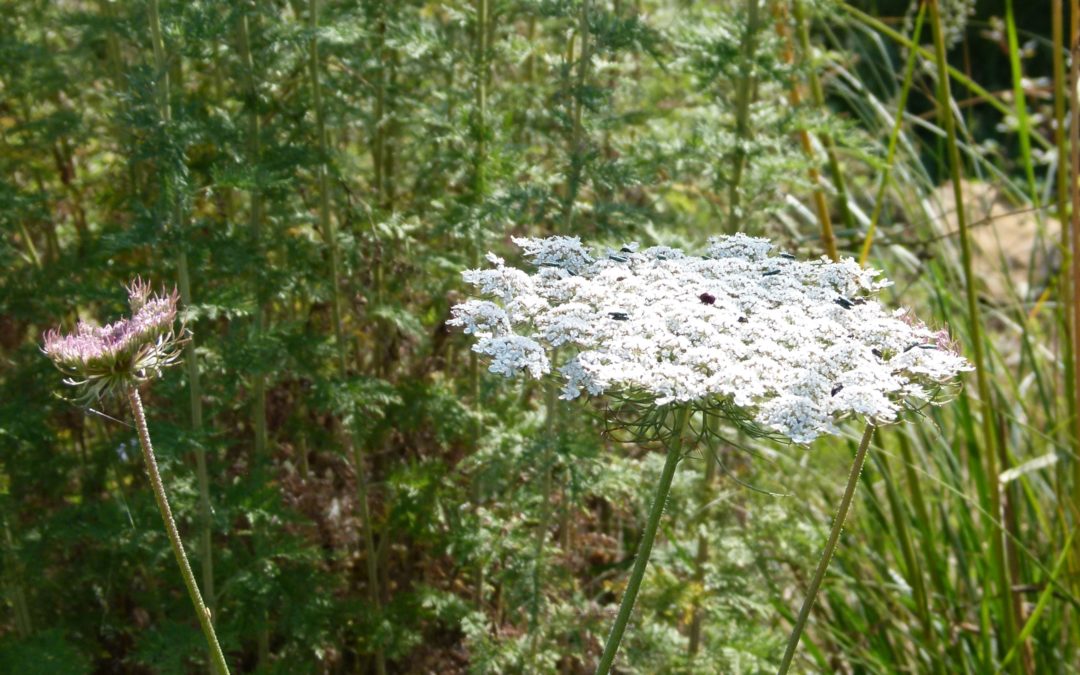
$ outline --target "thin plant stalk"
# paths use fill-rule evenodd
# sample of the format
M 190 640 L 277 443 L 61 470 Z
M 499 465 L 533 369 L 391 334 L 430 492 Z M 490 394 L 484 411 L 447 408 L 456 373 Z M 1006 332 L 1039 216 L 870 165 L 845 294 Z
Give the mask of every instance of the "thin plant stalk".
M 475 88 L 474 93 L 473 164 L 472 197 L 474 209 L 478 209 L 487 194 L 486 168 L 487 160 L 486 137 L 487 133 L 488 63 L 488 23 L 489 5 L 488 0 L 476 0 L 474 10 L 476 14 L 473 49 Z M 470 399 L 475 411 L 471 432 L 472 449 L 474 453 L 479 451 L 482 433 L 481 410 L 480 368 L 477 353 L 470 351 L 469 370 Z M 478 559 L 475 576 L 474 599 L 478 607 L 483 605 L 486 576 L 486 565 L 481 555 Z M 480 223 L 474 221 L 471 255 L 473 268 L 479 267 L 483 245 L 483 231 Z M 473 479 L 471 496 L 474 508 L 479 509 L 483 498 L 481 480 Z
M 130 386 L 127 391 L 129 403 L 134 417 L 148 477 L 175 557 L 196 613 L 201 628 L 207 641 L 213 670 L 220 675 L 226 675 L 230 672 L 213 627 L 211 612 L 204 602 L 188 560 L 177 528 L 173 517 L 153 450 L 141 397 L 136 387 Z
M 813 187 L 813 199 L 821 230 L 822 245 L 829 258 L 834 261 L 839 261 L 839 256 L 829 208 L 821 182 L 820 172 L 813 163 L 815 160 L 813 146 L 809 131 L 801 128 L 797 133 L 798 140 L 805 156 L 811 164 L 807 170 L 808 178 Z M 786 8 L 785 3 L 778 3 L 775 10 L 777 17 L 776 27 L 779 34 L 784 40 L 785 44 L 783 58 L 788 63 L 793 63 L 795 57 L 792 37 L 788 34 Z M 803 103 L 799 83 L 793 82 L 789 90 L 788 98 L 792 107 L 798 107 Z M 756 0 L 748 0 L 752 5 L 756 5 Z
M 255 173 L 254 184 L 249 195 L 249 228 L 254 247 L 261 260 L 263 241 L 263 205 L 262 192 L 259 183 L 259 163 L 261 159 L 261 124 L 257 102 L 257 88 L 249 34 L 249 20 L 246 12 L 239 15 L 238 36 L 247 92 L 248 118 L 248 157 Z M 255 375 L 253 383 L 253 418 L 255 455 L 258 459 L 265 457 L 267 445 L 266 392 L 266 375 L 260 372 Z M 254 339 L 259 340 L 267 328 L 266 305 L 261 283 L 257 282 L 254 327 Z
M 643 532 L 627 587 L 623 595 L 617 616 L 606 642 L 604 650 L 596 670 L 596 675 L 607 675 L 611 670 L 621 641 L 633 609 L 648 563 L 658 526 L 667 501 L 675 471 L 682 456 L 683 441 L 682 437 L 690 415 L 690 409 L 684 405 L 676 411 L 672 435 L 667 448 L 667 458 L 658 482 L 646 525 Z
M 847 3 L 841 2 L 837 7 L 865 25 L 881 33 L 906 48 L 914 49 L 923 57 L 936 64 L 937 58 L 935 52 L 919 45 L 901 33 L 894 30 L 887 24 Z M 955 67 L 945 64 L 944 68 L 949 76 L 970 92 L 972 96 L 992 107 L 1004 116 L 1008 116 L 1014 113 L 1014 109 L 1002 101 L 1002 97 L 987 90 Z M 1054 146 L 1048 139 L 1032 130 L 1031 139 L 1044 149 L 1050 149 Z
M 258 263 L 262 265 L 263 243 L 263 209 L 261 189 L 259 183 L 259 164 L 261 160 L 261 126 L 257 101 L 257 92 L 254 63 L 251 52 L 248 15 L 246 11 L 241 10 L 238 28 L 238 36 L 247 100 L 248 133 L 247 142 L 248 159 L 255 173 L 254 185 L 249 195 L 249 228 Z M 260 371 L 254 375 L 252 386 L 252 420 L 254 432 L 254 461 L 264 461 L 267 456 L 266 375 Z M 257 274 L 253 339 L 258 342 L 267 329 L 267 314 L 261 281 Z M 270 619 L 265 613 L 259 629 L 257 651 L 259 664 L 266 665 L 270 661 Z
M 697 655 L 701 643 L 704 615 L 700 599 L 704 594 L 705 570 L 709 557 L 708 537 L 703 533 L 699 533 L 695 558 L 693 576 L 695 590 L 692 615 L 688 639 L 688 655 L 692 659 Z M 708 427 L 706 435 L 707 445 L 705 453 L 705 465 L 700 486 L 697 524 L 699 529 L 704 522 L 715 493 L 714 484 L 718 461 L 711 439 L 715 438 L 712 427 L 718 418 L 709 416 L 704 423 Z
M 875 428 L 873 421 L 868 421 L 861 440 L 852 463 L 848 481 L 823 553 L 810 585 L 789 639 L 785 653 L 777 675 L 783 675 L 788 672 L 819 590 L 828 569 L 851 505 Z
M 906 109 L 908 97 L 911 89 L 918 52 L 914 49 L 908 49 L 901 89 L 896 106 L 896 114 L 893 127 L 889 138 L 884 166 L 881 175 L 867 232 L 859 258 L 859 264 L 864 267 L 868 260 L 877 227 L 885 201 L 885 196 L 889 181 Z M 916 18 L 911 41 L 918 45 L 926 13 L 926 3 L 920 3 Z
M 202 443 L 203 419 L 201 380 L 195 341 L 192 336 L 186 346 L 185 362 L 188 376 L 192 430 L 196 437 L 194 450 L 199 497 L 199 554 L 202 580 L 208 604 L 213 609 L 215 602 L 215 588 L 211 541 L 212 514 L 209 495 L 209 479 L 205 447 Z M 150 0 L 148 8 L 153 49 L 158 81 L 159 113 L 163 123 L 168 124 L 172 116 L 170 100 L 170 58 L 165 49 L 158 0 Z M 177 259 L 178 283 L 182 301 L 187 308 L 193 306 L 186 243 L 182 236 Z M 183 207 L 179 190 L 171 174 L 167 174 L 167 185 L 170 201 L 170 224 L 175 231 L 180 232 L 183 226 Z
M 828 113 L 823 88 L 817 70 L 812 61 L 812 46 L 810 38 L 810 23 L 806 15 L 805 8 L 801 0 L 792 0 L 792 14 L 796 25 L 795 30 L 803 56 L 810 65 L 807 72 L 807 77 L 813 102 L 818 109 Z M 830 172 L 837 195 L 837 199 L 845 226 L 851 231 L 856 231 L 856 223 L 849 207 L 847 186 L 839 161 L 834 140 L 831 134 L 823 132 L 819 136 L 825 151 Z
M 536 537 L 534 557 L 533 584 L 533 596 L 531 600 L 529 631 L 531 635 L 530 646 L 530 655 L 535 656 L 539 640 L 539 618 L 542 594 L 541 590 L 545 560 L 545 552 L 552 515 L 552 505 L 551 500 L 553 488 L 553 467 L 559 439 L 558 428 L 558 385 L 550 380 L 547 384 L 546 399 L 546 422 L 541 485 L 541 512 Z M 551 360 L 555 363 L 555 355 Z
M 5 568 L 7 578 L 8 595 L 12 605 L 16 634 L 23 639 L 29 638 L 33 632 L 32 623 L 25 591 L 22 581 L 23 571 L 23 565 L 17 559 L 15 553 L 15 546 L 8 519 L 4 517 L 2 523 L 3 528 Z
M 570 168 L 567 185 L 567 192 L 563 216 L 564 234 L 569 234 L 573 228 L 574 205 L 579 194 L 584 162 L 583 96 L 591 59 L 589 27 L 589 0 L 581 0 L 577 33 L 580 45 L 572 114 L 572 123 L 570 143 Z M 574 36 L 572 34 L 568 58 L 572 58 Z
M 309 0 L 309 27 L 311 34 L 309 45 L 309 70 L 320 160 L 317 168 L 319 213 L 318 220 L 329 250 L 332 291 L 332 316 L 339 376 L 344 378 L 348 375 L 347 356 L 348 344 L 345 339 L 342 319 L 341 278 L 336 226 L 330 212 L 330 189 L 327 165 L 328 144 L 321 93 L 320 68 L 317 33 L 318 25 L 318 0 Z M 381 599 L 376 550 L 370 510 L 366 460 L 361 444 L 357 443 L 354 430 L 350 428 L 345 431 L 346 442 L 353 457 L 357 479 L 357 499 L 360 518 L 363 524 L 363 538 L 365 550 L 369 600 L 375 608 L 377 614 L 381 614 Z M 375 649 L 376 672 L 382 675 L 386 672 L 384 651 L 381 646 Z
M 952 108 L 952 99 L 943 29 L 937 0 L 929 0 L 937 69 L 938 114 L 945 132 L 948 167 L 951 173 L 965 281 L 965 290 L 969 328 L 980 403 L 984 443 L 981 453 L 985 465 L 989 510 L 997 525 L 1001 526 L 1002 504 L 997 457 L 996 417 L 985 358 L 980 311 L 977 299 L 976 280 L 973 270 L 973 258 L 963 192 L 962 166 Z M 996 595 L 1002 603 L 1001 618 L 1003 625 L 1003 648 L 1007 650 L 1014 644 L 1016 635 L 1014 599 L 1003 539 L 1003 532 L 996 528 L 992 538 L 992 566 L 995 570 L 998 586 Z M 987 597 L 996 597 L 991 591 Z
M 728 221 L 730 233 L 740 231 L 742 219 L 741 194 L 743 176 L 750 159 L 745 146 L 751 141 L 750 110 L 754 88 L 753 61 L 756 51 L 756 41 L 759 29 L 760 17 L 760 0 L 746 0 L 747 23 L 740 44 L 740 75 L 735 86 L 735 135 L 738 142 L 735 147 L 731 179 L 728 183 Z
M 1072 267 L 1071 220 L 1066 221 L 1069 211 L 1070 190 L 1068 186 L 1069 165 L 1069 146 L 1066 136 L 1066 108 L 1068 93 L 1064 62 L 1065 39 L 1064 34 L 1063 0 L 1054 0 L 1052 15 L 1052 41 L 1054 97 L 1055 143 L 1057 150 L 1057 159 L 1055 175 L 1057 216 L 1061 226 L 1061 251 L 1063 259 L 1059 284 L 1062 310 L 1060 315 L 1064 336 L 1063 342 L 1065 400 L 1074 404 L 1066 404 L 1066 414 L 1070 422 L 1066 433 L 1075 455 L 1080 457 L 1080 417 L 1077 412 L 1075 388 L 1077 384 L 1075 365 L 1078 354 L 1073 346 L 1073 335 L 1076 328 L 1072 317 L 1073 299 L 1076 293 L 1069 276 Z M 1080 571 L 1075 565 L 1070 567 L 1075 572 Z
M 1072 303 L 1073 375 L 1075 401 L 1072 407 L 1074 440 L 1080 448 L 1080 257 L 1077 252 L 1080 247 L 1080 185 L 1077 181 L 1080 176 L 1080 125 L 1077 121 L 1080 117 L 1080 94 L 1076 91 L 1080 83 L 1080 1 L 1072 0 L 1070 4 L 1070 40 L 1071 60 L 1069 92 L 1071 113 L 1069 155 L 1071 174 L 1069 178 L 1071 203 L 1072 207 L 1070 220 L 1071 244 L 1068 257 L 1070 262 Z M 1080 459 L 1074 459 L 1072 506 L 1075 514 L 1080 512 Z M 1080 542 L 1074 541 L 1074 560 L 1080 559 Z

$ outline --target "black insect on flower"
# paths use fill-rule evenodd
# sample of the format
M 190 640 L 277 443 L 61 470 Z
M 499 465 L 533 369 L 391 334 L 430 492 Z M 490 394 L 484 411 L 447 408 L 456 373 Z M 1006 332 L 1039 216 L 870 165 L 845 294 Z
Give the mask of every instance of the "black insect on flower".
M 843 389 L 843 385 L 841 384 L 836 384 L 831 390 L 831 396 L 835 396 L 837 394 Z
M 853 305 L 864 305 L 866 304 L 866 300 L 867 299 L 859 297 L 861 298 L 856 298 L 852 300 L 851 301 Z
M 834 302 L 840 306 L 845 309 L 850 309 L 854 306 L 852 302 L 848 299 L 841 296 L 835 299 Z
M 736 320 L 740 323 L 748 323 L 748 318 L 744 316 L 741 316 Z
M 794 260 L 797 258 L 794 255 L 786 252 L 782 252 L 778 255 L 782 258 L 789 260 Z
M 620 252 L 625 253 L 633 253 L 634 249 L 628 246 L 624 246 L 620 248 Z
M 775 270 L 769 270 L 765 272 L 763 272 L 762 276 L 764 277 L 775 276 L 780 274 L 782 272 L 778 269 L 773 269 Z
M 871 350 L 871 353 L 875 356 L 879 358 L 882 358 L 883 354 L 881 350 L 875 348 Z
M 629 315 L 623 312 L 609 312 L 608 316 L 614 320 L 621 321 L 625 321 L 629 320 Z
M 716 300 L 715 296 L 707 292 L 705 292 L 699 295 L 699 299 L 703 304 L 708 305 L 713 305 Z
M 628 257 L 619 255 L 613 253 L 608 255 L 609 259 L 610 259 L 616 262 L 623 263 L 628 262 L 629 258 Z

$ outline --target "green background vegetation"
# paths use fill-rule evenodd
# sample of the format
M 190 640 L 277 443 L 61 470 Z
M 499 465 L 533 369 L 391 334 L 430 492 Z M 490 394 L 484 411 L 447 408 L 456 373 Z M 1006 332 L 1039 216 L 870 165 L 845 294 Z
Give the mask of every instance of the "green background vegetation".
M 1055 24 L 1054 2 L 944 3 L 937 13 L 901 2 L 601 0 L 350 1 L 7 0 L 0 7 L 0 672 L 27 673 L 191 672 L 205 668 L 205 648 L 161 527 L 122 401 L 84 409 L 60 397 L 60 376 L 38 350 L 45 328 L 120 316 L 125 283 L 138 274 L 181 291 L 192 340 L 184 367 L 172 370 L 144 394 L 166 485 L 234 672 L 591 672 L 621 593 L 662 456 L 605 425 L 601 404 L 554 402 L 540 385 L 490 377 L 445 321 L 465 291 L 459 274 L 491 250 L 517 261 L 510 235 L 579 235 L 588 242 L 670 244 L 698 250 L 708 236 L 739 231 L 770 237 L 804 258 L 837 251 L 867 260 L 897 282 L 882 298 L 952 332 L 979 368 L 949 407 L 924 410 L 876 435 L 853 511 L 796 660 L 796 670 L 820 672 L 1068 672 L 1080 659 L 1080 544 L 1073 536 L 1080 512 L 1068 223 L 1071 166 L 1066 131 L 1068 65 L 1069 7 Z M 696 446 L 680 467 L 644 587 L 618 662 L 622 672 L 750 673 L 774 670 L 837 504 L 860 427 L 807 448 L 754 442 L 730 431 L 716 447 Z

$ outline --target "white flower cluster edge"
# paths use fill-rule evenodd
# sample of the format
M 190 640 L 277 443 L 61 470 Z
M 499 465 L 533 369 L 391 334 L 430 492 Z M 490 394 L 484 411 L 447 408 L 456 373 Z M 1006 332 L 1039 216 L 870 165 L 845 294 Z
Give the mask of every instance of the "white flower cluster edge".
M 465 271 L 462 277 L 484 296 L 454 306 L 450 324 L 477 338 L 472 350 L 491 359 L 489 371 L 512 378 L 524 372 L 537 379 L 552 373 L 551 351 L 556 348 L 569 357 L 558 370 L 565 382 L 561 398 L 612 393 L 651 398 L 658 406 L 673 403 L 703 405 L 722 400 L 741 409 L 757 424 L 804 445 L 824 433 L 837 433 L 836 421 L 856 413 L 881 423 L 893 421 L 905 404 L 933 402 L 935 391 L 970 367 L 944 331 L 933 331 L 902 309 L 888 312 L 872 295 L 890 283 L 851 259 L 801 261 L 786 253 L 775 254 L 771 241 L 738 234 L 710 239 L 704 257 L 689 256 L 679 249 L 658 246 L 639 251 L 635 244 L 600 253 L 587 249 L 577 237 L 513 238 L 537 269 L 531 273 L 507 265 L 503 259 L 488 253 L 491 268 Z

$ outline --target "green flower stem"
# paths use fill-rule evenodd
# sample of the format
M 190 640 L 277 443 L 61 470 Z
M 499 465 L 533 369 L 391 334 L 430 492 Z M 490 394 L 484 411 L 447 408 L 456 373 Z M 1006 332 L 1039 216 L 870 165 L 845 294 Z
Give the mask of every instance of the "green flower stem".
M 204 602 L 189 563 L 169 505 L 152 446 L 141 398 L 137 388 L 133 386 L 128 389 L 128 398 L 134 416 L 148 476 L 175 556 L 189 594 L 196 611 L 197 617 L 208 644 L 213 670 L 220 675 L 227 675 L 229 670 L 213 627 L 210 611 Z
M 867 423 L 859 446 L 852 464 L 848 482 L 823 553 L 790 637 L 782 662 L 777 675 L 784 675 L 789 669 L 817 595 L 830 563 L 851 505 L 870 443 L 876 426 L 871 422 Z
M 660 519 L 665 507 L 676 468 L 682 456 L 682 436 L 689 417 L 690 411 L 688 407 L 682 407 L 676 413 L 674 428 L 667 452 L 667 458 L 658 483 L 646 525 L 642 535 L 633 569 L 621 602 L 617 617 L 607 640 L 604 651 L 596 670 L 596 675 L 607 675 L 610 671 L 634 606 L 648 563 Z

